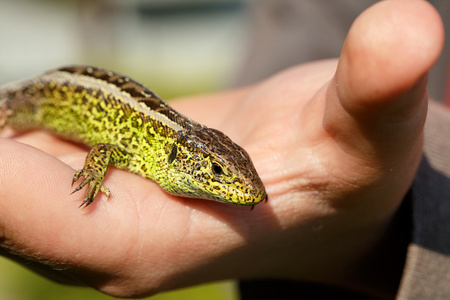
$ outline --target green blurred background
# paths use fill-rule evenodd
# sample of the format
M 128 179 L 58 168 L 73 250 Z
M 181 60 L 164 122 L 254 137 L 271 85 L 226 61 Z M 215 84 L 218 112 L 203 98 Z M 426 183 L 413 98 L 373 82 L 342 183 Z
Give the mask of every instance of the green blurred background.
M 214 91 L 226 87 L 243 55 L 246 33 L 246 12 L 247 1 L 242 0 L 37 0 L 0 0 L 0 84 L 29 77 L 63 65 L 78 64 L 96 65 L 127 75 L 149 87 L 159 95 L 166 99 L 187 95 Z M 63 299 L 67 300 L 88 299 L 113 299 L 89 288 L 68 287 L 51 282 L 6 259 L 0 257 L 0 300 Z M 229 300 L 238 299 L 234 282 L 210 284 L 157 295 L 150 299 L 206 299 Z
M 107 300 L 118 299 L 100 293 L 92 289 L 88 288 L 64 286 L 50 281 L 33 273 L 26 269 L 4 258 L 0 258 L 0 299 L 3 300 L 66 300 Z M 236 288 L 234 282 L 225 282 L 202 285 L 159 294 L 145 299 L 158 300 L 178 300 L 176 299 L 187 300 L 202 299 L 209 300 L 231 300 L 238 299 Z

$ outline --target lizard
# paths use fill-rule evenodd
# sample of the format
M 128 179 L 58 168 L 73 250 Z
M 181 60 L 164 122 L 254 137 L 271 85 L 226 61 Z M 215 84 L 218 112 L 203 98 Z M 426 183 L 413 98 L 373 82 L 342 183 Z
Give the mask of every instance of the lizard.
M 110 166 L 137 174 L 156 182 L 167 192 L 177 196 L 210 200 L 233 204 L 253 206 L 268 198 L 264 185 L 255 168 L 249 154 L 221 131 L 204 126 L 177 112 L 152 91 L 131 78 L 105 69 L 89 66 L 68 66 L 46 72 L 33 78 L 0 86 L 0 131 L 7 126 L 19 131 L 34 129 L 45 129 L 56 135 L 73 142 L 81 142 L 90 148 L 83 167 L 73 175 L 72 184 L 83 178 L 81 182 L 72 193 L 77 192 L 87 185 L 87 191 L 80 207 L 88 207 L 101 191 L 109 198 L 110 190 L 102 185 L 103 180 Z

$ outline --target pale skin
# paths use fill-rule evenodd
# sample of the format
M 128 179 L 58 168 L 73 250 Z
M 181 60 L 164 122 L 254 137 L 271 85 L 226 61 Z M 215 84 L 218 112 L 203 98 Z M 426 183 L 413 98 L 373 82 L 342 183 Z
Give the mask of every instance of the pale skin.
M 83 191 L 70 195 L 73 172 L 82 167 L 87 150 L 40 131 L 17 135 L 12 139 L 0 139 L 0 254 L 14 259 L 50 278 L 64 283 L 87 285 L 115 296 L 146 296 L 166 290 L 229 278 L 252 278 L 277 277 L 326 283 L 355 289 L 383 297 L 394 297 L 401 274 L 402 251 L 396 251 L 394 216 L 413 180 L 422 152 L 422 136 L 427 107 L 426 75 L 439 56 L 443 43 L 443 30 L 439 14 L 425 0 L 380 2 L 362 14 L 355 22 L 346 40 L 340 59 L 306 64 L 294 67 L 251 87 L 212 95 L 181 99 L 173 103 L 173 107 L 196 121 L 223 131 L 248 151 L 267 189 L 270 201 L 258 205 L 254 209 L 202 200 L 186 199 L 168 195 L 156 183 L 121 170 L 111 169 L 103 184 L 111 190 L 110 200 L 103 195 L 85 209 L 77 209 L 84 196 Z M 377 261 L 379 250 L 386 246 L 393 249 Z M 11 130 L 1 136 L 11 136 Z

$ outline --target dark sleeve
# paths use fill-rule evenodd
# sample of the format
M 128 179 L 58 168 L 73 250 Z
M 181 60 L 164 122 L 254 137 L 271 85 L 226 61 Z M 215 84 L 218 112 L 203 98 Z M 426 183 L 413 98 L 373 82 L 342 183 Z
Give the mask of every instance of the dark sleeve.
M 373 298 L 356 292 L 325 285 L 294 281 L 282 280 L 256 280 L 254 281 L 241 281 L 239 284 L 239 288 L 241 300 L 250 300 L 254 299 L 263 300 L 272 300 L 276 299 L 291 300 L 305 299 L 312 300 L 325 300 L 334 299 L 357 300 L 375 300 L 378 298 Z
M 444 107 L 433 102 L 430 107 L 425 129 L 425 144 L 423 158 L 412 187 L 412 207 L 413 229 L 412 241 L 409 245 L 404 273 L 397 299 L 450 299 L 450 112 Z

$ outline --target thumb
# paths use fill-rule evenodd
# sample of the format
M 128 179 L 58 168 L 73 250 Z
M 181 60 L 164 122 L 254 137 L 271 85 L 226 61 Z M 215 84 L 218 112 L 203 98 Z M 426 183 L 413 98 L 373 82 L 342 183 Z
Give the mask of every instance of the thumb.
M 441 20 L 437 12 L 428 2 L 420 0 L 395 0 L 380 2 L 368 9 L 356 19 L 348 35 L 343 47 L 337 71 L 329 91 L 324 121 L 325 128 L 334 138 L 338 145 L 348 153 L 366 158 L 373 158 L 375 163 L 388 163 L 390 168 L 396 163 L 409 163 L 408 158 L 419 160 L 422 140 L 420 138 L 426 116 L 427 100 L 426 90 L 427 72 L 437 60 L 443 45 L 443 29 Z

